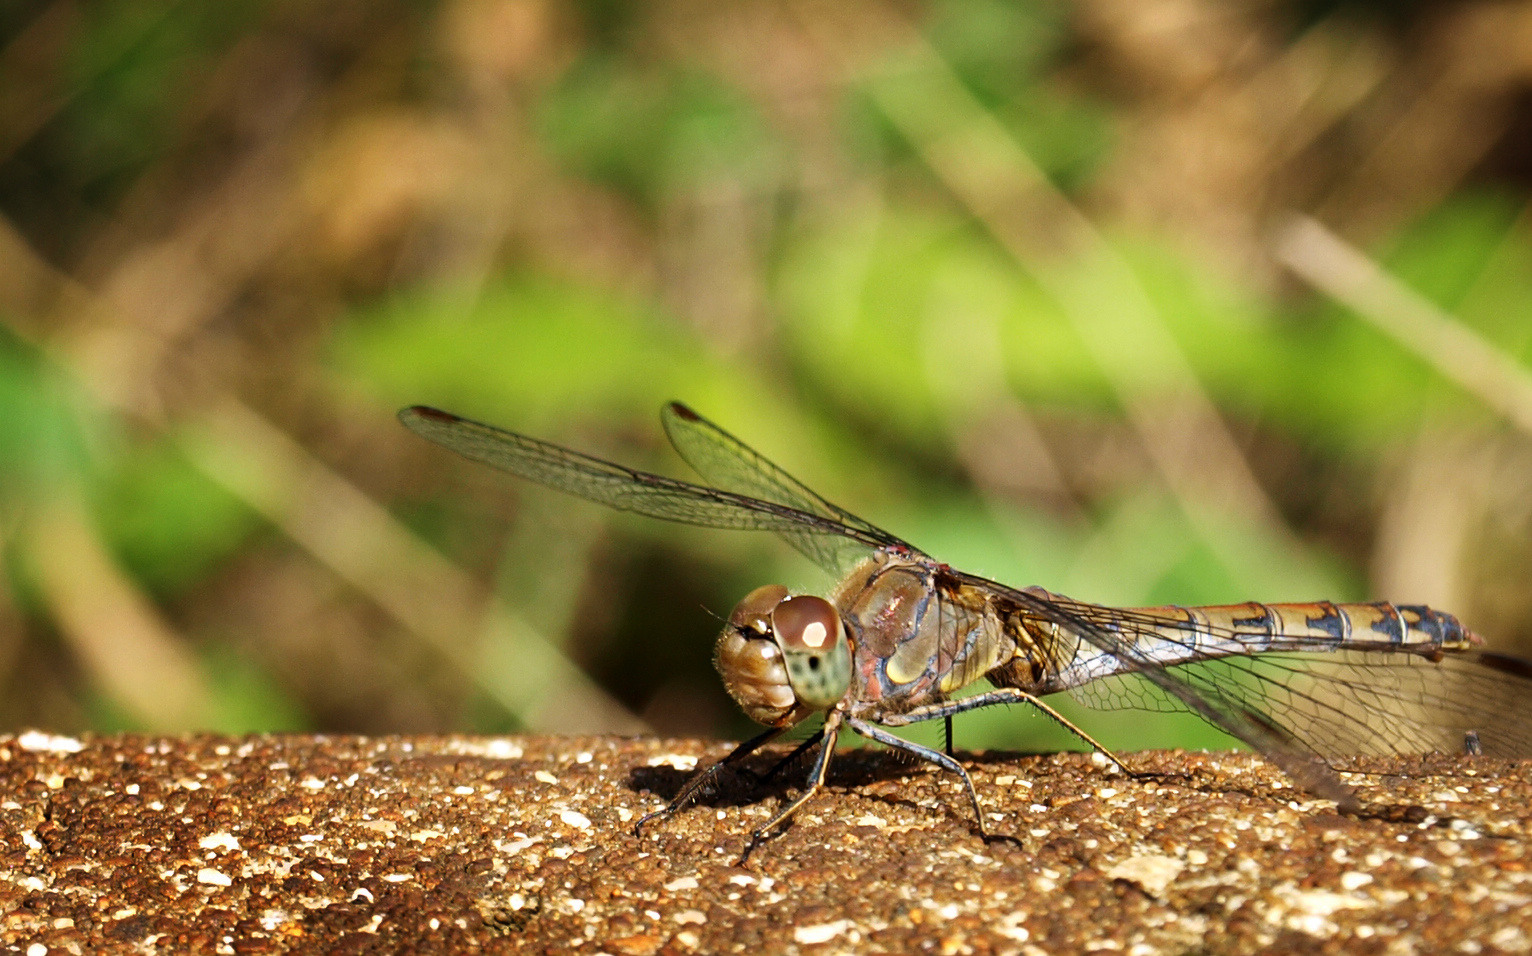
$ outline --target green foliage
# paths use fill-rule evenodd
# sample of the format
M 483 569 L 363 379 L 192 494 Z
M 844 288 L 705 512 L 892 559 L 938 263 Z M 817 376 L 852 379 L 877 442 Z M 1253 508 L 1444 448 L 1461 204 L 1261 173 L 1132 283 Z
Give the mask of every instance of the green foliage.
M 68 175 L 104 200 L 167 146 L 188 103 L 203 91 L 197 80 L 212 71 L 217 57 L 264 13 L 263 5 L 247 3 L 217 4 L 180 3 L 169 0 L 115 0 L 83 6 L 79 35 L 71 47 L 69 87 L 77 92 L 59 121 L 57 158 L 69 166 Z
M 1087 184 L 1097 166 L 1109 156 L 1110 138 L 1107 117 L 1088 97 L 1064 93 L 1046 79 L 1054 62 L 1063 55 L 1067 37 L 1068 5 L 1056 2 L 1013 3 L 1002 0 L 948 0 L 935 6 L 926 31 L 931 43 L 983 105 L 1027 151 L 1038 165 L 1065 191 Z
M 312 729 L 312 722 L 299 705 L 262 663 L 247 654 L 239 654 L 217 643 L 211 643 L 203 649 L 201 660 L 203 671 L 211 686 L 215 706 L 214 725 L 207 729 L 226 734 L 295 732 Z
M 299 706 L 260 663 L 215 643 L 198 648 L 200 669 L 211 690 L 210 701 L 213 711 L 205 725 L 194 729 L 211 733 L 232 734 L 297 732 L 311 729 L 309 721 Z M 83 700 L 91 727 L 100 733 L 143 732 L 141 724 L 111 699 L 98 693 L 91 693 Z
M 99 437 L 97 427 L 77 389 L 67 379 L 48 366 L 33 350 L 8 336 L 0 335 L 0 513 L 13 520 L 32 504 L 62 484 L 81 481 L 90 465 L 93 440 Z
M 254 515 L 220 486 L 190 466 L 167 445 L 161 443 L 124 449 L 92 489 L 96 519 L 125 566 L 147 589 L 160 596 L 172 598 L 188 591 L 236 554 L 259 525 Z
M 786 337 L 805 373 L 844 406 L 912 436 L 931 436 L 941 430 L 946 386 L 965 377 L 977 358 L 1003 347 L 1006 380 L 1026 399 L 1099 407 L 1110 402 L 1109 389 L 1076 333 L 1064 322 L 1058 308 L 996 251 L 992 244 L 961 220 L 941 220 L 909 211 L 880 209 L 805 235 L 785 256 L 780 281 Z
M 132 574 L 158 594 L 170 598 L 195 584 L 212 568 L 235 553 L 254 526 L 252 516 L 222 490 L 185 464 L 165 443 L 139 444 L 114 431 L 76 386 L 22 344 L 0 338 L 0 512 L 12 520 L 48 504 L 57 495 L 81 489 L 91 496 L 103 531 L 116 547 Z
M 571 169 L 599 183 L 617 188 L 651 210 L 661 204 L 666 194 L 720 177 L 752 183 L 764 182 L 774 170 L 780 146 L 768 135 L 754 109 L 740 93 L 701 71 L 638 64 L 606 53 L 589 53 L 566 71 L 541 104 L 541 131 L 553 153 Z
M 505 422 L 546 420 L 562 416 L 594 417 L 627 414 L 639 407 L 651 416 L 671 393 L 669 387 L 712 374 L 701 344 L 682 327 L 662 317 L 652 306 L 581 284 L 540 275 L 513 276 L 471 295 L 447 288 L 410 291 L 365 310 L 336 335 L 333 345 L 334 367 L 344 377 L 391 404 L 434 404 Z
M 1008 4 L 999 0 L 953 0 L 935 5 L 926 29 L 928 40 L 969 91 L 1057 184 L 1068 191 L 1088 185 L 1093 173 L 1111 154 L 1108 115 L 1086 96 L 1064 92 L 1047 79 L 1053 62 L 1062 56 L 1068 7 L 1055 3 Z M 847 141 L 859 158 L 874 168 L 881 166 L 919 180 L 926 176 L 913 148 L 864 93 L 855 90 L 846 100 L 843 118 Z M 909 68 L 897 62 L 886 65 L 896 73 Z
M 1449 312 L 1457 314 L 1496 256 L 1509 241 L 1525 251 L 1526 239 L 1516 227 L 1523 211 L 1514 198 L 1480 193 L 1465 193 L 1448 203 L 1429 212 L 1397 238 L 1381 257 L 1384 265 L 1413 289 Z M 1498 327 L 1486 325 L 1480 331 L 1527 330 L 1526 316 L 1499 315 Z M 1488 320 L 1488 316 L 1463 316 L 1471 322 Z

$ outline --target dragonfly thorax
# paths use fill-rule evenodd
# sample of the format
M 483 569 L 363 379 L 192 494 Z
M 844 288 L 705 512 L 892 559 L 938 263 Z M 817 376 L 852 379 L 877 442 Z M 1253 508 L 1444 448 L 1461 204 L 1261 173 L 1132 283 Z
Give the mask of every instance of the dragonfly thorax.
M 791 726 L 812 713 L 831 707 L 844 696 L 850 684 L 852 663 L 849 642 L 835 606 L 816 596 L 791 597 L 784 586 L 768 585 L 751 592 L 736 607 L 718 638 L 714 661 L 728 691 L 750 718 L 768 726 Z

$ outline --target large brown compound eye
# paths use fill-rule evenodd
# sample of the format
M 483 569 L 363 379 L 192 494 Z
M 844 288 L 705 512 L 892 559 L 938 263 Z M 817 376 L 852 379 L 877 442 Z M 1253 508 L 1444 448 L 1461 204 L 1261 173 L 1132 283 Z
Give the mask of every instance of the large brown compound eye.
M 778 642 L 786 652 L 796 651 L 828 653 L 840 635 L 840 619 L 836 609 L 828 600 L 810 595 L 785 599 L 777 604 L 771 614 L 771 620 Z
M 765 585 L 752 591 L 736 605 L 729 619 L 729 624 L 735 627 L 749 632 L 754 636 L 766 637 L 770 635 L 772 612 L 788 598 L 788 589 L 782 585 Z
M 756 589 L 738 603 L 720 634 L 716 645 L 715 664 L 729 693 L 751 719 L 768 726 L 778 727 L 795 723 L 807 716 L 808 710 L 800 706 L 788 675 L 782 650 L 772 635 L 772 612 L 788 598 L 788 589 L 780 585 L 768 585 Z

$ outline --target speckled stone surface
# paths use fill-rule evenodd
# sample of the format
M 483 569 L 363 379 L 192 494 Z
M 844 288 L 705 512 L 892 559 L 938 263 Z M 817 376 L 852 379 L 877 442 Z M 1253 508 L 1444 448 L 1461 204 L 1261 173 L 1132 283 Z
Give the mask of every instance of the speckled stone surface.
M 1087 755 L 966 755 L 992 828 L 1013 840 L 981 843 L 955 779 L 878 751 L 847 752 L 837 757 L 829 786 L 783 834 L 735 865 L 747 835 L 797 790 L 801 766 L 763 785 L 735 775 L 698 805 L 634 837 L 632 822 L 678 788 L 696 759 L 720 756 L 727 747 L 696 742 L 600 738 L 108 737 L 75 739 L 34 733 L 0 739 L 0 944 L 17 953 L 507 952 L 616 954 L 889 952 L 894 953 L 1497 953 L 1532 949 L 1532 765 L 1463 757 L 1373 763 L 1348 777 L 1368 806 L 1356 816 L 1296 793 L 1274 770 L 1248 754 L 1135 754 L 1135 768 L 1162 776 L 1129 778 Z

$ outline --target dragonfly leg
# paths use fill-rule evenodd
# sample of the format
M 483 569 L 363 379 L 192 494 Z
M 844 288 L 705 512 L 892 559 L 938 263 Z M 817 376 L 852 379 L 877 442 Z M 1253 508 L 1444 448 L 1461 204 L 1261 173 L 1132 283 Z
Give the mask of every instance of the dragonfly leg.
M 839 710 L 831 710 L 819 735 L 824 739 L 820 751 L 803 792 L 770 820 L 753 832 L 736 865 L 743 865 L 755 848 L 769 836 L 770 832 L 786 821 L 821 788 L 827 773 L 828 767 L 835 750 L 843 712 Z
M 877 726 L 855 718 L 850 718 L 849 723 L 859 734 L 889 746 L 900 749 L 933 763 L 960 776 L 972 806 L 981 838 L 987 842 L 991 838 L 985 825 L 977 794 L 971 778 L 961 764 L 951 757 L 940 752 L 900 738 Z
M 1070 732 L 1074 734 L 1108 759 L 1119 769 L 1129 774 L 1134 774 L 1114 751 L 1106 747 L 1051 706 L 1039 698 L 1021 691 L 1016 691 L 1023 699 Z
M 766 773 L 760 775 L 750 774 L 760 781 L 769 780 L 799 757 L 803 753 L 823 739 L 823 730 L 821 729 L 799 744 L 794 750 L 771 767 Z
M 1106 747 L 1055 709 L 1036 696 L 1016 688 L 1001 688 L 958 700 L 920 707 L 898 715 L 883 718 L 884 723 L 900 725 L 941 717 L 950 721 L 951 716 L 970 710 L 1002 704 L 1024 703 L 1031 705 L 1075 735 L 1125 771 L 1127 766 L 1115 752 Z
M 953 746 L 953 729 L 952 716 L 949 714 L 944 716 L 944 725 L 945 753 L 950 757 L 955 756 Z
M 786 732 L 791 727 L 776 727 L 768 730 L 740 744 L 729 754 L 691 777 L 667 806 L 647 814 L 638 820 L 633 831 L 635 836 L 640 836 L 645 825 L 656 817 L 668 817 L 689 803 L 706 784 L 712 781 L 725 766 L 752 753 L 760 747 Z

